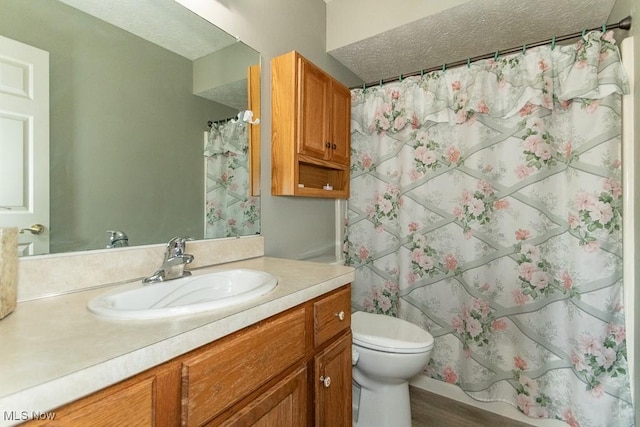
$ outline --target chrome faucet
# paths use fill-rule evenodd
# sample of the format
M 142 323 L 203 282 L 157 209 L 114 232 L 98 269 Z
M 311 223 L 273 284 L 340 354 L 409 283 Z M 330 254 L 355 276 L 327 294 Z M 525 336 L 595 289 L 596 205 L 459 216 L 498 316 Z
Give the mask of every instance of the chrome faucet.
M 148 284 L 166 281 L 192 275 L 191 272 L 183 270 L 185 266 L 193 261 L 193 255 L 185 254 L 186 245 L 186 241 L 193 240 L 192 238 L 176 237 L 170 240 L 167 244 L 163 262 L 159 269 L 152 275 L 143 279 L 142 282 Z

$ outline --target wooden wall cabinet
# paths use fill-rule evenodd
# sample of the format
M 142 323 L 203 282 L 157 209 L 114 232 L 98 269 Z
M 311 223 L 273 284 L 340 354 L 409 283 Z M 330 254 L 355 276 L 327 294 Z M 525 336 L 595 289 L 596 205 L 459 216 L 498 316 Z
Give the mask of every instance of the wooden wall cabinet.
M 55 410 L 55 420 L 36 420 L 29 422 L 29 426 L 53 425 L 58 426 L 92 425 L 97 426 L 129 425 L 134 426 L 260 426 L 266 427 L 303 426 L 329 427 L 351 426 L 351 363 L 350 284 L 274 316 L 89 396 Z
M 272 77 L 272 195 L 280 195 L 337 198 L 349 198 L 351 96 L 350 90 L 293 50 L 293 52 L 274 58 L 271 63 Z M 328 184 L 334 188 L 330 191 L 322 188 Z

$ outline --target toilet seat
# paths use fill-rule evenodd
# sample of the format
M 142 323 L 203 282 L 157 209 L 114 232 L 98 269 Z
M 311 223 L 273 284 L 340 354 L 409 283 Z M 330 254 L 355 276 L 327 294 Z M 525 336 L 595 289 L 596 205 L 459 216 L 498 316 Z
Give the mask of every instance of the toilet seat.
M 428 351 L 432 349 L 434 344 L 434 339 L 428 332 L 414 324 L 407 321 L 389 316 L 358 311 L 352 314 L 351 320 L 351 324 L 353 339 L 353 343 L 359 346 L 383 352 L 408 354 L 413 353 L 420 353 Z

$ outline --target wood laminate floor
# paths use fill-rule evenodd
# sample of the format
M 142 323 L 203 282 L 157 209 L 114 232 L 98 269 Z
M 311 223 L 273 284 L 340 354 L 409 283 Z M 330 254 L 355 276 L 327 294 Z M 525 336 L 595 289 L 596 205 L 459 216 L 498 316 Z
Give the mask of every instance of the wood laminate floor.
M 519 422 L 454 400 L 443 397 L 415 387 L 410 387 L 410 391 L 412 418 L 412 427 L 535 427 L 530 424 Z

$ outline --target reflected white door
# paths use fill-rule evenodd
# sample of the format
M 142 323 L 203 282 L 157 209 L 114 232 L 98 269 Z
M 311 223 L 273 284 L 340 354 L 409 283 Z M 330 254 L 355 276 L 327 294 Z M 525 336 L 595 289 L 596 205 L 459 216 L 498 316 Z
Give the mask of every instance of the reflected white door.
M 17 227 L 24 230 L 38 224 L 45 226 L 43 233 L 36 234 L 26 231 L 19 235 L 19 255 L 49 253 L 49 52 L 0 36 L 0 227 Z

